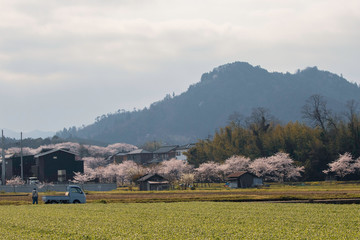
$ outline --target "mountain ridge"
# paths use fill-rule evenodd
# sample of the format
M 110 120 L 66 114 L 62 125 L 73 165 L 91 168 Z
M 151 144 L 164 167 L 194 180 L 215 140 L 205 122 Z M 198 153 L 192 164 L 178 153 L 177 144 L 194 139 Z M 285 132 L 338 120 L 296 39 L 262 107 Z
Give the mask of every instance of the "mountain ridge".
M 349 99 L 359 100 L 360 89 L 357 84 L 349 82 L 342 77 L 327 71 L 320 70 L 316 67 L 310 67 L 293 74 L 289 73 L 269 72 L 259 66 L 253 66 L 245 62 L 235 62 L 216 67 L 212 71 L 202 74 L 199 82 L 191 85 L 186 91 L 176 96 L 167 95 L 164 99 L 153 103 L 150 107 L 135 111 L 123 111 L 100 118 L 96 122 L 81 129 L 76 129 L 71 132 L 72 136 L 112 143 L 117 142 L 125 142 L 138 145 L 148 141 L 161 141 L 167 144 L 179 144 L 193 142 L 206 137 L 217 129 L 226 125 L 231 114 L 237 113 L 248 117 L 253 109 L 259 107 L 269 109 L 272 114 L 283 122 L 296 121 L 302 121 L 301 109 L 305 102 L 311 95 L 318 94 L 324 96 L 328 103 L 329 108 L 340 114 Z M 59 132 L 60 137 L 66 137 L 64 132 Z

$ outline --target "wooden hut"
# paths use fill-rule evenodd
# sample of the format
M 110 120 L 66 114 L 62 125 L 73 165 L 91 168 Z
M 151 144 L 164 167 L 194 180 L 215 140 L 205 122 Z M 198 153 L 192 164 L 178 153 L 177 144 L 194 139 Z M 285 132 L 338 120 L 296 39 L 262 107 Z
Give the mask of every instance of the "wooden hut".
M 241 172 L 236 172 L 227 176 L 228 181 L 229 183 L 229 187 L 232 188 L 247 188 L 254 187 L 258 186 L 263 185 L 263 180 L 255 175 L 249 172 L 245 171 L 239 171 Z
M 139 190 L 142 191 L 164 190 L 168 190 L 170 186 L 169 183 L 170 182 L 163 177 L 157 174 L 148 174 L 137 180 L 137 181 L 139 185 Z

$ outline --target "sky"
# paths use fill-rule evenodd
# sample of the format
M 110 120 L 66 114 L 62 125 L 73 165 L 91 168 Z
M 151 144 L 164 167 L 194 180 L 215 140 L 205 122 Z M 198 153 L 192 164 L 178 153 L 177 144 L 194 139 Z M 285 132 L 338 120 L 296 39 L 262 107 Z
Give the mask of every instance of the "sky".
M 294 73 L 298 69 L 316 66 L 320 69 L 343 75 L 348 81 L 360 83 L 360 0 L 337 1 L 331 0 L 192 0 L 71 0 L 0 0 L 0 128 L 26 132 L 32 130 L 57 131 L 66 127 L 92 124 L 97 116 L 123 109 L 127 110 L 142 109 L 170 94 L 178 95 L 187 90 L 190 85 L 200 81 L 201 75 L 220 65 L 237 61 L 243 61 L 273 71 Z

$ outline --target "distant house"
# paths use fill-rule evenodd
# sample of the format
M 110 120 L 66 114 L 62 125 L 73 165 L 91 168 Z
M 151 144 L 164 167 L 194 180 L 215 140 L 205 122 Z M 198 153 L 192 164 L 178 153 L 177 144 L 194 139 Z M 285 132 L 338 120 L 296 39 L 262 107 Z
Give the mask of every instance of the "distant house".
M 52 182 L 65 182 L 74 178 L 74 172 L 84 172 L 84 165 L 83 161 L 78 159 L 76 154 L 67 150 L 63 149 L 52 149 L 35 155 L 35 164 L 32 168 L 32 172 L 38 177 L 39 181 Z
M 145 150 L 143 149 L 136 149 L 126 154 L 127 161 L 128 160 L 130 160 L 140 164 L 146 164 L 151 161 L 153 157 L 153 153 Z
M 165 146 L 161 147 L 155 151 L 153 153 L 153 160 L 150 162 L 155 163 L 159 163 L 163 161 L 169 160 L 176 157 L 176 150 L 178 146 L 177 145 L 175 146 Z
M 139 185 L 139 190 L 142 191 L 150 191 L 157 190 L 155 191 L 162 190 L 168 190 L 170 186 L 169 183 L 170 182 L 163 177 L 157 174 L 148 174 L 137 180 L 137 181 Z
M 127 151 L 122 151 L 115 154 L 116 155 L 111 156 L 111 161 L 116 164 L 117 163 L 121 163 L 128 160 L 127 157 L 127 155 L 130 153 Z
M 13 154 L 11 155 L 7 155 L 5 158 L 5 164 L 6 168 L 5 169 L 6 175 L 6 179 L 10 179 L 15 176 L 21 176 L 21 156 L 18 154 Z M 34 155 L 25 155 L 27 156 L 23 156 L 23 176 L 24 180 L 28 179 L 30 177 L 34 177 L 35 175 L 36 174 L 32 172 L 32 166 L 35 165 L 35 160 Z
M 249 172 L 245 171 L 239 171 L 241 172 L 236 172 L 227 176 L 230 188 L 247 188 L 259 186 L 264 184 L 263 183 L 262 178 L 260 178 L 253 174 Z
M 196 144 L 190 143 L 192 144 L 188 144 L 181 146 L 177 147 L 176 150 L 176 159 L 180 160 L 187 161 L 187 157 L 184 153 L 188 152 L 189 149 L 196 146 L 194 145 Z

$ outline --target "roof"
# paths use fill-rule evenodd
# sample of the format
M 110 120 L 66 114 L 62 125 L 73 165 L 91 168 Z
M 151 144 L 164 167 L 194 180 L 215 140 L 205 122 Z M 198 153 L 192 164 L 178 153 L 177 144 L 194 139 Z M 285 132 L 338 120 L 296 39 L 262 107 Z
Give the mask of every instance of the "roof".
M 73 155 L 77 155 L 75 153 L 62 149 L 52 149 L 52 150 L 45 152 L 35 155 L 35 159 L 36 158 L 50 154 L 58 151 L 62 151 Z
M 138 182 L 142 182 L 146 181 L 151 178 L 155 176 L 157 176 L 161 178 L 165 179 L 164 177 L 156 173 L 154 174 L 148 174 L 144 176 L 137 180 Z
M 226 177 L 229 178 L 237 178 L 247 173 L 252 175 L 255 176 L 257 176 L 247 171 L 238 171 L 240 172 L 236 172 L 231 174 Z
M 5 157 L 3 158 L 7 159 L 11 158 L 16 154 L 8 154 L 3 156 Z M 2 158 L 0 154 L 0 162 L 2 162 Z
M 14 154 L 7 154 L 6 156 L 5 154 L 5 159 L 11 158 L 12 157 L 16 155 Z
M 165 153 L 167 153 L 177 148 L 178 146 L 176 145 L 174 146 L 165 146 L 161 147 L 152 153 L 158 154 Z
M 183 145 L 178 147 L 177 150 L 187 150 L 193 147 L 195 147 L 195 144 L 194 143 L 190 143 L 190 144 Z
M 165 161 L 163 159 L 159 158 L 153 158 L 152 160 L 147 163 L 152 164 L 154 164 L 159 163 Z
M 158 181 L 160 182 L 152 181 L 148 181 L 149 184 L 154 184 L 152 185 L 160 184 L 158 185 L 163 184 L 169 184 L 169 181 Z
M 16 154 L 6 155 L 5 158 L 13 159 L 11 158 L 21 158 L 21 154 L 22 153 L 14 153 Z M 34 157 L 34 154 L 26 154 L 28 155 L 24 155 L 22 156 L 23 158 L 28 157 Z
M 124 156 L 130 153 L 131 152 L 119 152 L 114 155 L 115 156 Z
M 130 152 L 127 153 L 127 155 L 135 154 L 148 153 L 152 153 L 143 149 L 137 149 L 135 150 L 134 150 Z

